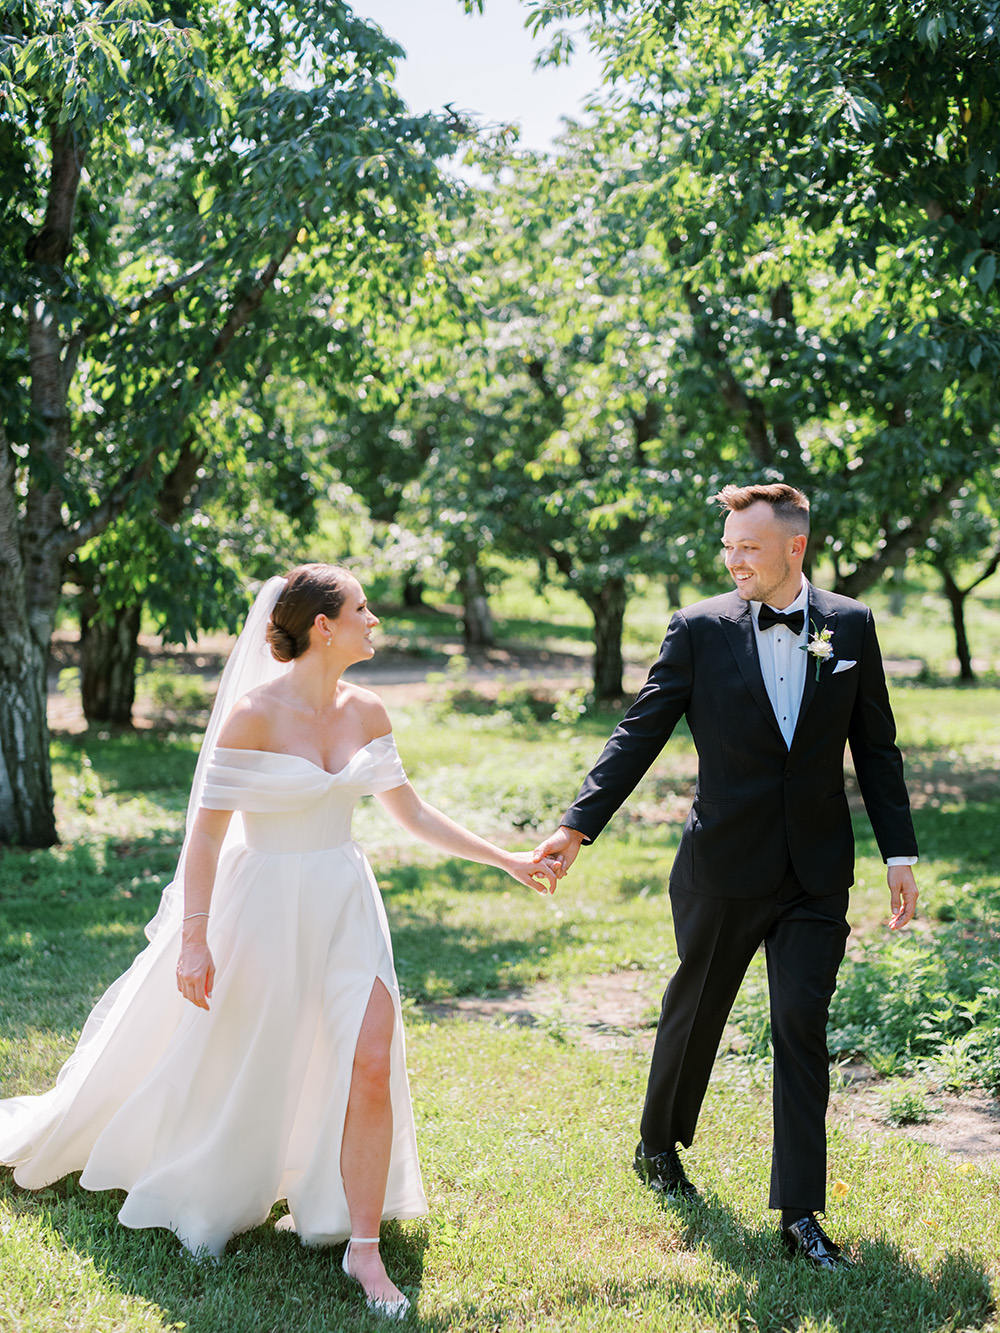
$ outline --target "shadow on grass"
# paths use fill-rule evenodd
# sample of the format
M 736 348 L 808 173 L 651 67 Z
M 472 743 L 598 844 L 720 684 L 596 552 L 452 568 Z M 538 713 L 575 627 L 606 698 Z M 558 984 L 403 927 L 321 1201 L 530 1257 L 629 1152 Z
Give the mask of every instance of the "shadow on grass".
M 546 911 L 541 918 L 524 914 L 523 905 L 531 903 L 530 892 L 499 871 L 450 859 L 431 867 L 401 866 L 379 876 L 389 916 L 396 965 L 404 995 L 418 1002 L 472 994 L 490 994 L 549 976 L 551 957 L 588 942 L 579 922 L 570 916 L 561 919 Z M 470 910 L 475 913 L 475 897 L 490 897 L 495 901 L 482 921 L 454 917 L 456 891 L 471 895 Z M 510 899 L 510 911 L 497 912 L 495 899 Z
M 276 1205 L 268 1222 L 232 1239 L 219 1263 L 200 1262 L 189 1255 L 171 1233 L 163 1229 L 130 1230 L 116 1222 L 125 1192 L 83 1190 L 76 1174 L 40 1191 L 24 1191 L 14 1184 L 9 1169 L 0 1169 L 0 1201 L 16 1217 L 32 1221 L 61 1248 L 90 1259 L 105 1291 L 127 1298 L 140 1298 L 162 1312 L 167 1326 L 183 1326 L 191 1333 L 323 1333 L 385 1326 L 365 1311 L 361 1289 L 341 1271 L 342 1246 L 319 1249 L 303 1247 L 292 1234 L 275 1231 L 273 1223 L 285 1209 Z M 413 1300 L 419 1289 L 427 1244 L 426 1227 L 388 1223 L 382 1226 L 382 1250 L 388 1271 Z M 92 1326 L 81 1314 L 80 1328 L 104 1328 L 99 1319 Z
M 53 850 L 11 851 L 0 863 L 0 938 L 4 933 L 39 932 L 39 937 L 60 937 L 69 948 L 74 938 L 103 927 L 120 927 L 127 931 L 143 927 L 155 912 L 163 889 L 176 865 L 181 843 L 170 834 L 130 839 L 109 839 L 102 843 L 77 842 Z
M 927 1333 L 947 1327 L 982 1329 L 991 1318 L 993 1303 L 987 1272 L 970 1254 L 948 1251 L 925 1273 L 895 1245 L 877 1238 L 856 1243 L 857 1268 L 833 1273 L 814 1272 L 802 1259 L 787 1260 L 773 1227 L 748 1227 L 735 1211 L 711 1196 L 681 1209 L 683 1247 L 707 1255 L 717 1271 L 688 1279 L 677 1264 L 660 1279 L 632 1282 L 590 1276 L 587 1256 L 568 1256 L 559 1291 L 518 1291 L 515 1301 L 506 1297 L 502 1284 L 479 1302 L 464 1301 L 408 1318 L 408 1326 L 430 1331 L 547 1327 L 593 1326 L 593 1312 L 618 1310 L 647 1329 L 665 1303 L 693 1328 L 749 1328 L 775 1333 L 811 1320 L 815 1326 L 847 1333 Z M 340 1271 L 341 1247 L 317 1251 L 301 1247 L 293 1236 L 274 1231 L 273 1220 L 233 1239 L 218 1265 L 193 1261 L 166 1230 L 130 1231 L 116 1222 L 121 1192 L 84 1192 L 75 1176 L 35 1194 L 17 1189 L 6 1170 L 0 1177 L 0 1199 L 16 1218 L 33 1220 L 49 1244 L 90 1260 L 106 1292 L 151 1303 L 171 1324 L 185 1324 L 189 1333 L 261 1333 L 307 1333 L 382 1327 L 364 1310 L 360 1289 Z M 425 1224 L 383 1227 L 383 1249 L 388 1269 L 411 1298 L 418 1297 L 429 1239 Z
M 856 1262 L 856 1268 L 829 1272 L 815 1271 L 803 1257 L 787 1258 L 775 1225 L 748 1226 L 735 1210 L 711 1195 L 695 1203 L 682 1205 L 687 1248 L 699 1248 L 732 1274 L 735 1281 L 722 1293 L 706 1282 L 688 1283 L 672 1280 L 669 1285 L 676 1300 L 702 1309 L 707 1302 L 732 1314 L 738 1327 L 746 1324 L 765 1333 L 798 1326 L 805 1318 L 843 1333 L 926 1333 L 946 1327 L 980 1328 L 990 1320 L 995 1306 L 989 1276 L 983 1265 L 965 1251 L 945 1251 L 930 1272 L 924 1272 L 896 1245 L 881 1238 L 862 1238 L 846 1247 Z M 664 1208 L 672 1211 L 677 1205 L 665 1203 Z
M 916 811 L 914 820 L 921 854 L 928 857 L 939 857 L 955 861 L 961 873 L 973 876 L 995 871 L 1000 859 L 1000 819 L 998 815 L 998 799 L 987 801 L 968 801 L 946 810 L 928 809 Z M 997 791 L 1000 795 L 1000 772 L 996 776 Z
M 499 640 L 506 645 L 520 643 L 536 645 L 555 640 L 570 640 L 588 645 L 593 643 L 593 630 L 589 625 L 550 621 L 540 621 L 515 617 L 499 617 L 496 622 L 496 632 Z
M 52 758 L 54 764 L 77 770 L 85 756 L 103 788 L 130 794 L 174 792 L 183 810 L 194 771 L 201 734 L 182 737 L 138 733 L 102 734 L 92 730 L 86 733 L 58 735 L 52 739 Z
M 997 800 L 962 802 L 960 796 L 954 795 L 952 808 L 942 809 L 925 806 L 914 810 L 914 825 L 921 858 L 927 860 L 939 859 L 955 863 L 957 876 L 971 879 L 995 874 L 1000 858 L 1000 823 Z M 880 857 L 868 821 L 862 817 L 855 820 L 855 834 L 858 856 Z M 1000 774 L 996 775 L 1000 791 Z

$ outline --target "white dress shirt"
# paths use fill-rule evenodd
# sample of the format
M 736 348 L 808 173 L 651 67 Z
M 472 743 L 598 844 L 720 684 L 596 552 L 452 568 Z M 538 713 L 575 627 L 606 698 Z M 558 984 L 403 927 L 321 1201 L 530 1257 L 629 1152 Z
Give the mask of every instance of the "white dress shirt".
M 802 631 L 797 635 L 784 625 L 773 626 L 764 632 L 759 629 L 760 602 L 750 601 L 759 660 L 766 690 L 787 747 L 790 748 L 797 721 L 806 678 L 808 654 L 800 651 L 808 642 L 808 583 L 804 578 L 799 594 L 791 604 L 779 610 L 786 613 L 802 610 L 804 619 Z
M 809 636 L 808 581 L 803 577 L 800 593 L 793 602 L 783 608 L 771 608 L 787 614 L 801 609 L 804 613 L 803 629 L 796 635 L 785 625 L 773 626 L 765 631 L 760 631 L 758 618 L 762 603 L 755 601 L 750 602 L 759 660 L 766 691 L 786 745 L 790 748 L 798 718 L 809 661 L 809 654 L 804 652 Z M 887 866 L 916 864 L 917 857 L 887 857 Z

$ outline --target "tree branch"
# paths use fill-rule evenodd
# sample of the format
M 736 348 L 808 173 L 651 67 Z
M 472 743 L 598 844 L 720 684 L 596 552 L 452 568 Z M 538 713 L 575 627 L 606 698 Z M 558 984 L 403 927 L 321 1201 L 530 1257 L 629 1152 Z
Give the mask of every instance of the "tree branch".
M 154 305 L 170 301 L 177 292 L 218 264 L 218 255 L 209 258 L 174 280 L 164 284 L 136 300 L 125 308 L 126 314 L 136 314 Z
M 170 302 L 177 292 L 218 264 L 218 256 L 212 256 L 171 282 L 165 283 L 121 309 L 121 313 L 127 316 L 138 314 L 155 305 Z M 96 331 L 93 324 L 85 324 L 80 327 L 67 342 L 64 358 L 64 374 L 68 383 L 73 377 L 80 353 L 87 340 Z
M 908 525 L 887 536 L 879 550 L 856 565 L 853 571 L 838 581 L 833 591 L 849 597 L 856 597 L 875 582 L 883 571 L 900 563 L 908 549 L 924 544 L 934 523 L 947 508 L 950 502 L 958 493 L 965 480 L 964 476 L 949 478 L 929 499 L 923 513 Z
M 981 575 L 964 590 L 965 595 L 969 593 L 982 583 L 986 581 L 1000 566 L 1000 540 L 998 540 L 992 556 Z
M 24 250 L 29 262 L 52 266 L 62 270 L 72 244 L 74 212 L 86 151 L 79 143 L 72 127 L 53 125 L 50 129 L 51 167 L 44 222 L 40 230 L 28 239 Z
M 704 301 L 688 282 L 684 282 L 683 289 L 686 301 L 693 320 L 696 339 L 701 343 L 708 362 L 713 366 L 722 399 L 732 415 L 742 419 L 744 433 L 752 454 L 763 467 L 773 464 L 773 451 L 767 428 L 766 416 L 763 405 L 758 398 L 750 394 L 732 373 L 726 356 L 706 314 Z
M 52 536 L 51 545 L 52 551 L 63 560 L 73 551 L 105 530 L 126 508 L 135 490 L 151 476 L 156 463 L 173 443 L 175 439 L 165 434 L 160 444 L 154 447 L 125 474 L 102 501 L 75 524 Z M 252 318 L 260 307 L 266 293 L 273 284 L 282 264 L 294 246 L 299 228 L 298 224 L 286 237 L 255 283 L 235 300 L 227 318 L 217 334 L 194 378 L 194 385 L 202 384 L 209 369 L 221 359 L 238 333 Z

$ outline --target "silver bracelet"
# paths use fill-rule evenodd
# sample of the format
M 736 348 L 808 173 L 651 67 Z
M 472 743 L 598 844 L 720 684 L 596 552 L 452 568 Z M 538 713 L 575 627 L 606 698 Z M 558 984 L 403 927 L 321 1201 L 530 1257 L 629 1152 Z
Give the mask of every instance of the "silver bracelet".
M 206 911 L 204 912 L 196 912 L 183 917 L 181 922 L 191 919 L 195 917 L 203 916 L 208 917 L 210 914 Z

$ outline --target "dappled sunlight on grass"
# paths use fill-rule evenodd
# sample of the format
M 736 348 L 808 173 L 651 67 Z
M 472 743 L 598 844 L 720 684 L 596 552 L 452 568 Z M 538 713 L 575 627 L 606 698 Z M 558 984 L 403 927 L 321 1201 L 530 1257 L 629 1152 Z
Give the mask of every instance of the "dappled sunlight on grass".
M 839 1118 L 830 1133 L 830 1179 L 843 1185 L 830 1207 L 828 1229 L 864 1262 L 860 1272 L 825 1278 L 784 1259 L 766 1202 L 770 1146 L 770 1056 L 763 961 L 756 958 L 738 1000 L 687 1165 L 704 1198 L 698 1206 L 669 1207 L 639 1187 L 630 1169 L 658 997 L 675 964 L 667 882 L 695 771 L 690 738 L 681 730 L 619 816 L 550 897 L 534 894 L 496 870 L 443 857 L 403 835 L 374 801 L 362 802 L 355 825 L 384 895 L 405 1005 L 408 1056 L 430 1217 L 382 1228 L 387 1265 L 417 1304 L 409 1326 L 439 1333 L 574 1331 L 862 1333 L 997 1329 L 993 1303 L 1000 1288 L 1000 1164 L 984 1158 L 966 1173 L 941 1151 Z M 0 861 L 0 1071 L 8 1094 L 49 1086 L 99 992 L 130 964 L 176 860 L 194 752 L 189 741 L 80 738 L 58 740 L 56 776 L 67 842 L 48 851 L 8 852 Z M 129 1232 L 116 1223 L 121 1194 L 88 1194 L 73 1177 L 34 1194 L 20 1190 L 0 1171 L 0 1326 L 32 1333 L 167 1333 L 183 1323 L 188 1333 L 346 1333 L 375 1327 L 333 1252 L 306 1250 L 270 1222 L 234 1239 L 219 1267 L 195 1264 L 166 1231 Z M 900 1050 L 887 1053 L 919 1081 L 920 1019 L 961 1024 L 960 985 L 985 983 L 1000 918 L 1000 829 L 995 802 L 971 787 L 975 757 L 992 745 L 991 773 L 1000 747 L 1000 692 L 894 690 L 913 771 L 937 785 L 915 812 L 920 842 L 921 919 L 906 938 L 888 937 L 885 870 L 863 815 L 856 817 L 859 857 L 851 914 L 855 929 L 834 1011 L 833 1042 L 839 1056 L 891 1027 Z M 422 796 L 505 845 L 528 847 L 553 825 L 616 721 L 610 713 L 587 715 L 574 727 L 527 720 L 476 731 L 466 718 L 413 707 L 393 711 L 403 761 Z M 614 979 L 628 989 L 632 1027 L 613 1043 L 591 1048 L 579 1010 L 582 983 L 603 1002 Z M 484 1022 L 450 1017 L 461 997 L 495 997 L 544 986 L 550 1001 L 527 1028 L 483 1003 Z

